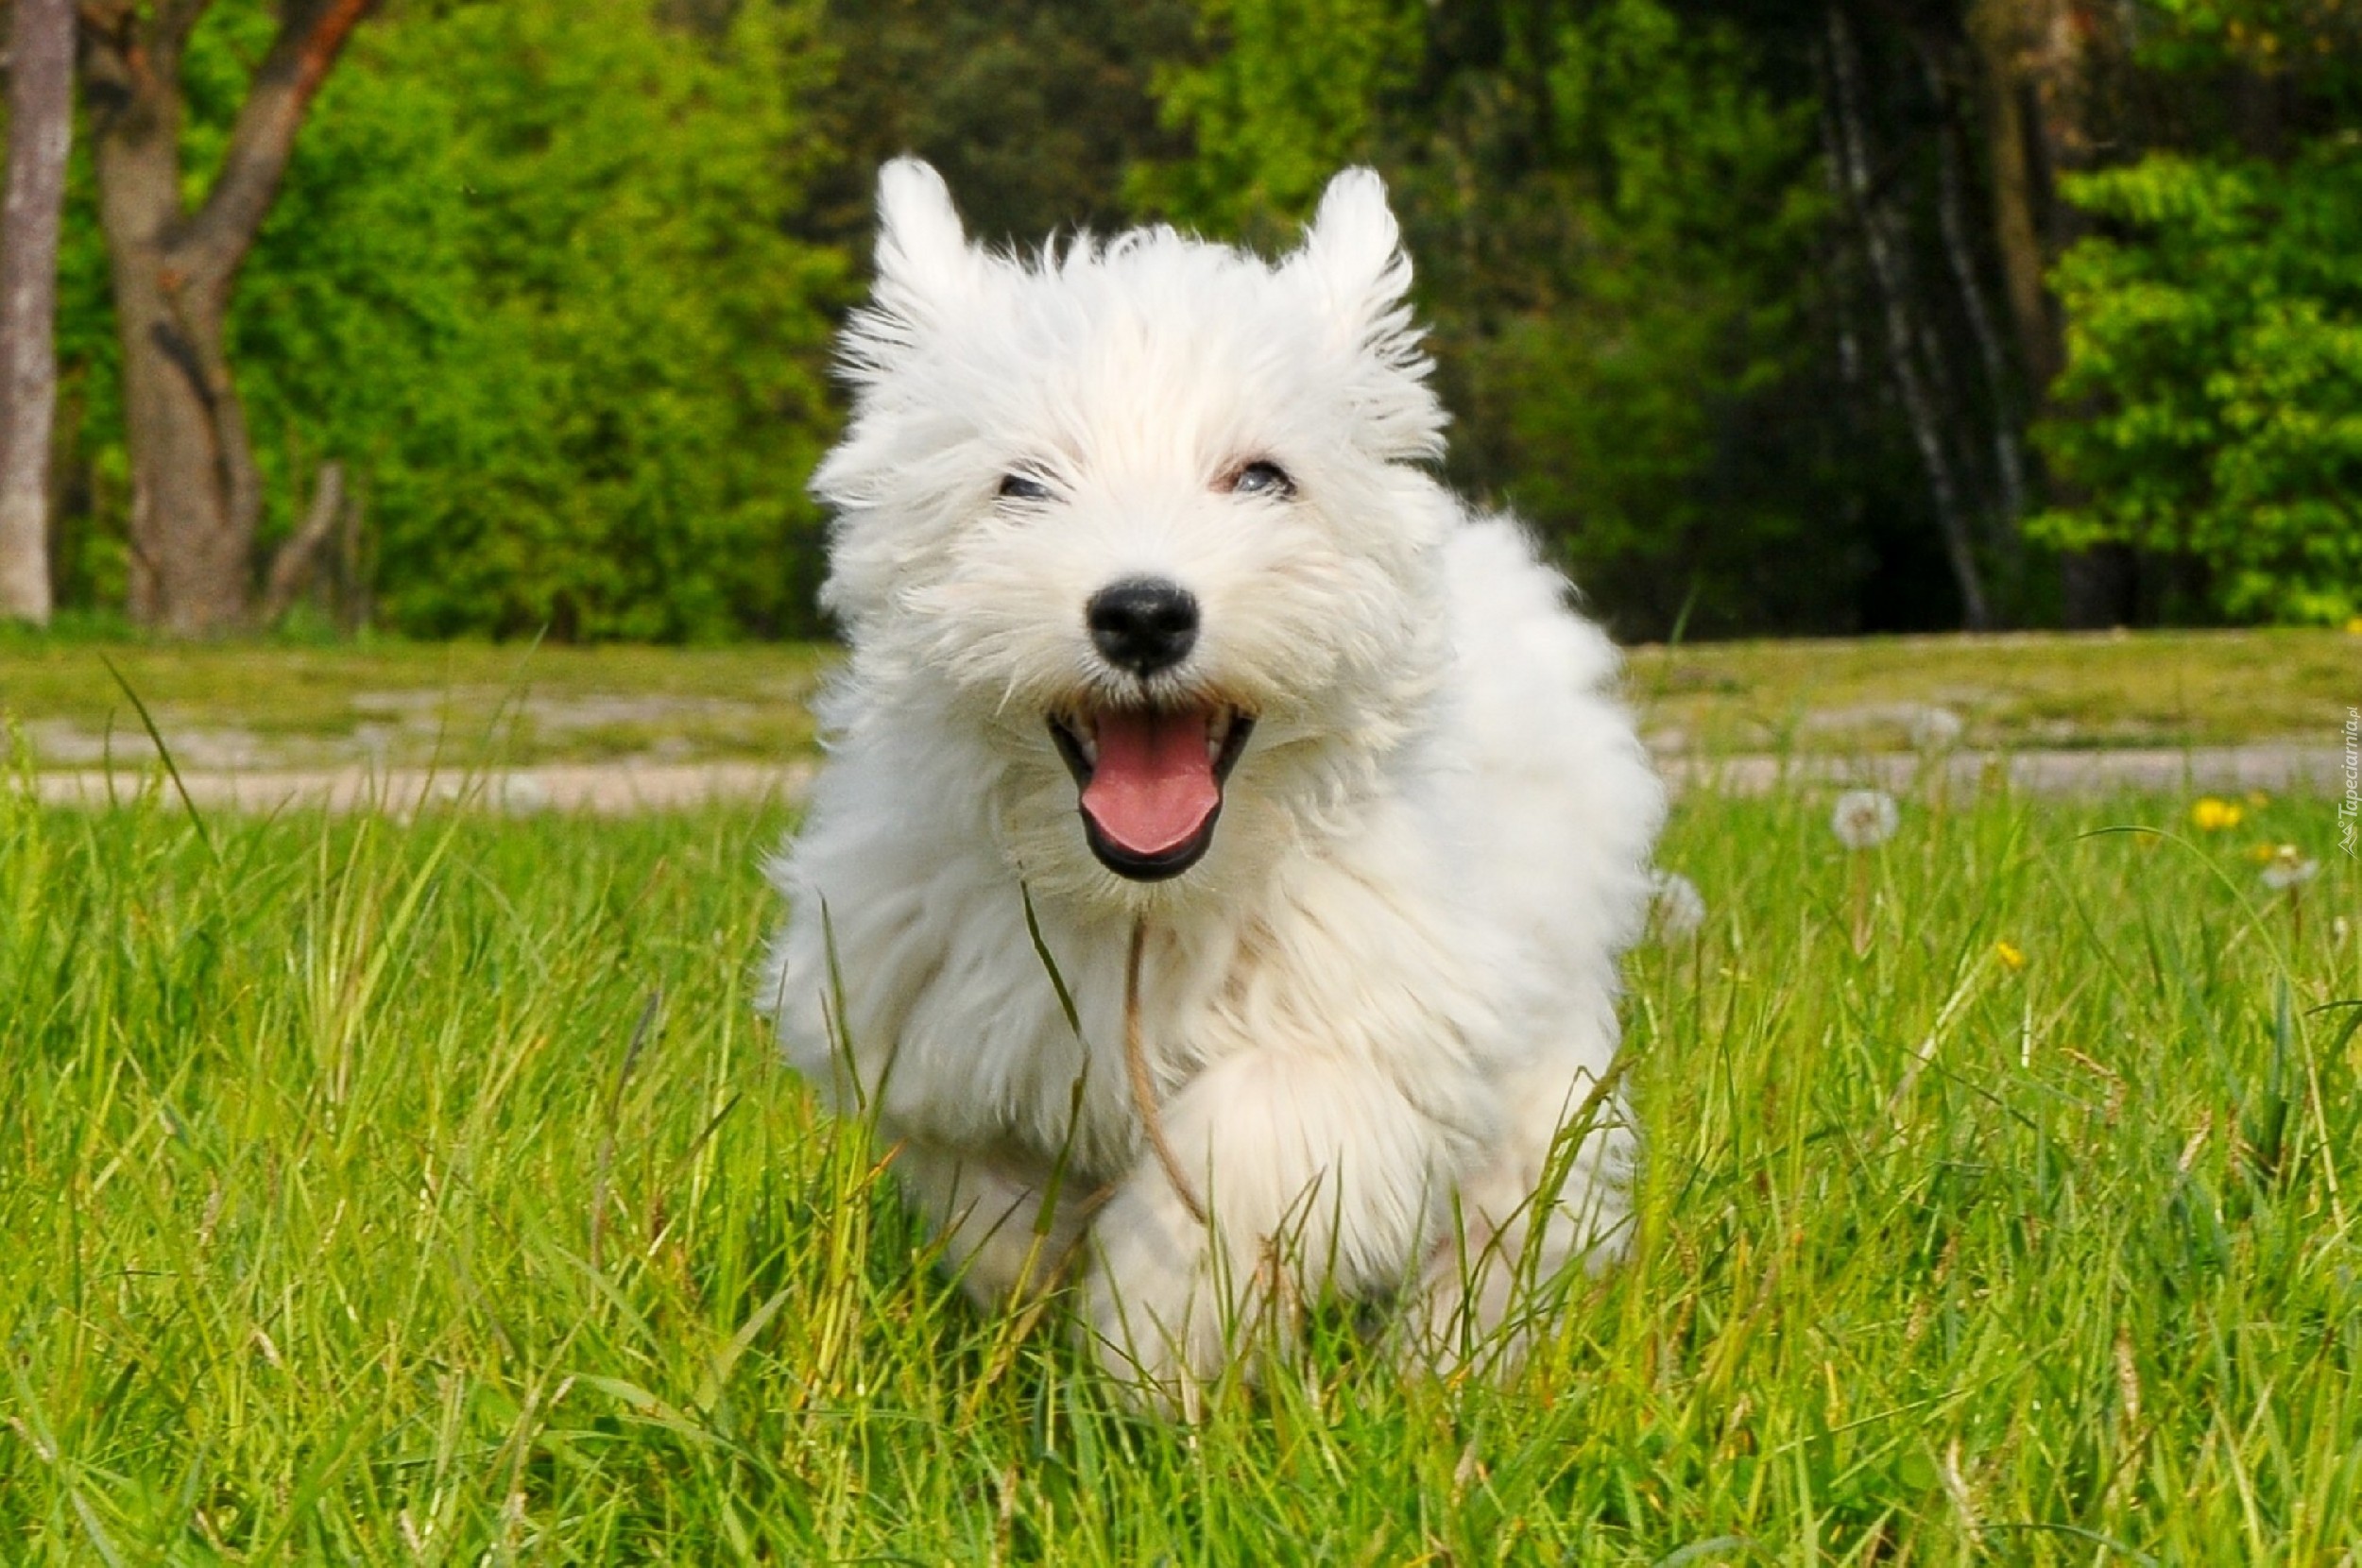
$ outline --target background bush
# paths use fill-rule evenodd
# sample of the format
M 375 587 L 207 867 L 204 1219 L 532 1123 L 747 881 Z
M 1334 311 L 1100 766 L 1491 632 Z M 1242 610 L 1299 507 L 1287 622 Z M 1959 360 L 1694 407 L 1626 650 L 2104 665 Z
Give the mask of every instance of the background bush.
M 2339 623 L 2362 612 L 2362 146 L 2320 146 L 2285 167 L 2162 155 L 2078 182 L 2077 200 L 2116 227 L 2070 251 L 2058 275 L 2072 324 L 2072 358 L 2061 390 L 2076 412 L 2045 427 L 2048 448 L 2080 501 L 2032 520 L 2041 536 L 2066 545 L 2108 539 L 2174 555 L 2188 562 L 2178 616 Z
M 817 519 L 800 486 L 832 428 L 822 369 L 831 305 L 846 290 L 844 252 L 788 232 L 819 148 L 804 104 L 830 69 L 811 4 L 750 4 L 710 35 L 670 23 L 655 4 L 508 0 L 402 10 L 365 29 L 321 95 L 282 193 L 242 278 L 231 336 L 279 532 L 292 526 L 321 460 L 343 458 L 364 485 L 382 622 L 416 636 L 552 634 L 563 639 L 714 639 L 750 632 L 811 631 Z M 81 434 L 94 469 L 111 481 L 124 470 L 99 241 L 88 216 L 77 228 L 68 351 L 92 392 Z M 222 7 L 198 33 L 192 111 L 200 148 L 223 128 L 269 23 L 261 7 Z M 84 570 L 87 589 L 104 593 L 121 571 L 102 560 Z

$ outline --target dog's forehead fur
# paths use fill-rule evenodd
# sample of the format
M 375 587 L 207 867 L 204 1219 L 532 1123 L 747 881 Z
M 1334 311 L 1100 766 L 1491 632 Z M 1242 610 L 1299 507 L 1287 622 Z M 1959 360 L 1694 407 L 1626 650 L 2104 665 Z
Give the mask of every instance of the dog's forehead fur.
M 1300 249 L 1275 262 L 1161 228 L 1137 229 L 1103 242 L 1082 235 L 1026 258 L 991 252 L 967 241 L 939 176 L 907 159 L 881 173 L 875 297 L 847 324 L 841 360 L 857 396 L 848 434 L 814 477 L 814 493 L 842 511 L 921 504 L 986 485 L 1016 465 L 1075 478 L 1124 469 L 1181 476 L 1268 454 L 1310 469 L 1326 460 L 1395 462 L 1430 457 L 1439 448 L 1444 414 L 1425 381 L 1429 365 L 1403 298 L 1411 275 L 1379 180 L 1367 171 L 1349 171 L 1333 181 Z

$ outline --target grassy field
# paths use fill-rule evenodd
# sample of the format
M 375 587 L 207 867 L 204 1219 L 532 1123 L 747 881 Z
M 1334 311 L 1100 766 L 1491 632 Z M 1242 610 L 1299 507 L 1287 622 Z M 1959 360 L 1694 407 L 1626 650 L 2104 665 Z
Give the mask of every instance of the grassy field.
M 1634 1263 L 1574 1298 L 1536 1362 L 1507 1388 L 1402 1381 L 1332 1324 L 1296 1381 L 1224 1398 L 1196 1431 L 1132 1420 L 1052 1329 L 1022 1336 L 947 1293 L 863 1139 L 819 1116 L 750 1017 L 747 969 L 774 911 L 753 867 L 781 821 L 724 811 L 606 823 L 469 817 L 212 820 L 201 833 L 166 799 L 125 815 L 41 812 L 0 791 L 0 1537 L 26 1562 L 1957 1562 L 2352 1563 L 2362 1551 L 2361 881 L 2323 802 L 2243 802 L 2237 826 L 2201 833 L 2179 798 L 2039 808 L 2009 798 L 1905 801 L 1901 832 L 1857 864 L 1832 839 L 1825 797 L 1685 803 L 1663 857 L 1703 891 L 1706 924 L 1636 954 L 1628 1011 L 1635 1100 L 1652 1135 Z M 2299 900 L 2260 881 L 2254 851 L 2288 841 L 2320 861 Z
M 1630 656 L 1633 693 L 1655 740 L 1701 752 L 1908 749 L 1922 710 L 1942 707 L 1961 721 L 1965 745 L 2003 748 L 2224 745 L 2284 739 L 2318 745 L 2333 745 L 2347 705 L 2362 703 L 2362 636 L 2336 630 L 2272 630 L 2093 634 L 2036 633 L 1769 641 L 1640 648 Z
M 256 644 L 112 646 L 25 639 L 0 638 L 0 714 L 22 728 L 37 765 L 88 764 L 106 748 L 131 758 L 149 756 L 141 719 L 122 689 L 126 682 L 150 710 L 184 765 L 304 766 L 366 758 L 404 764 L 496 756 L 509 762 L 593 761 L 622 757 L 776 759 L 809 750 L 813 737 L 808 702 L 833 652 L 813 644 L 754 645 L 717 649 L 401 643 L 310 647 Z
M 111 659 L 190 766 L 311 766 L 365 758 L 391 764 L 495 757 L 519 765 L 619 758 L 777 760 L 811 747 L 810 694 L 833 654 L 813 644 L 702 650 L 406 644 L 167 646 L 45 640 L 0 630 L 0 715 L 19 725 L 38 766 L 68 766 L 148 753 L 139 719 L 107 664 Z M 2335 631 L 2279 630 L 2083 636 L 2017 634 L 1642 647 L 1632 652 L 1632 694 L 1659 746 L 1703 755 L 1908 749 L 1925 710 L 1939 707 L 1960 722 L 1962 744 L 1996 748 L 2224 745 L 2272 740 L 2334 746 L 2346 705 L 2362 702 L 2362 637 Z

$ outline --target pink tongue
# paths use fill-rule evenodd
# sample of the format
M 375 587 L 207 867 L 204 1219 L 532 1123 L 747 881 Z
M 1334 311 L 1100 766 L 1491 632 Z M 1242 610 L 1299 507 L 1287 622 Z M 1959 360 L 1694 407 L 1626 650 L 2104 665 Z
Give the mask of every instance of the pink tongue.
M 1180 847 L 1198 832 L 1221 803 L 1207 745 L 1207 718 L 1203 712 L 1141 713 L 1108 710 L 1098 715 L 1096 763 L 1080 803 L 1103 836 L 1132 855 L 1159 856 Z

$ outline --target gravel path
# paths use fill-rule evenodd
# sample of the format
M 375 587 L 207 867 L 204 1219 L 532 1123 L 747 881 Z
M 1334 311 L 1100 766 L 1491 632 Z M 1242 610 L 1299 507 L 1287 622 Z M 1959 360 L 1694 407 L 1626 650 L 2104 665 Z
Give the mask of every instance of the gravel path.
M 322 805 L 333 810 L 380 810 L 405 815 L 431 801 L 521 814 L 548 810 L 614 815 L 689 808 L 713 802 L 801 801 L 815 764 L 801 758 L 787 763 L 620 761 L 595 764 L 557 764 L 469 775 L 415 768 L 184 769 L 181 781 L 199 809 L 261 812 Z M 1707 758 L 1677 755 L 1658 758 L 1673 788 L 1757 796 L 1780 789 L 1872 785 L 1897 791 L 1910 784 L 1924 766 L 1943 765 L 1953 787 L 1974 787 L 1995 775 L 2023 792 L 2046 795 L 2096 795 L 2121 790 L 2194 793 L 2343 793 L 2345 756 L 2338 748 L 2285 743 L 2182 750 L 2039 750 L 2010 753 L 1957 752 L 1933 764 L 1908 754 L 1879 754 L 1851 758 L 1745 756 Z M 34 786 L 43 802 L 98 807 L 135 797 L 161 775 L 129 770 L 70 769 L 35 774 Z
M 403 767 L 181 771 L 180 781 L 198 809 L 264 812 L 323 805 L 335 811 L 370 810 L 408 815 L 427 804 L 451 804 L 519 814 L 552 810 L 615 815 L 690 808 L 723 801 L 800 800 L 813 777 L 813 762 L 799 760 L 779 765 L 745 762 L 558 764 L 472 773 Z M 35 787 L 44 803 L 104 807 L 134 796 L 163 777 L 160 768 L 145 771 L 60 770 L 34 775 Z

